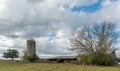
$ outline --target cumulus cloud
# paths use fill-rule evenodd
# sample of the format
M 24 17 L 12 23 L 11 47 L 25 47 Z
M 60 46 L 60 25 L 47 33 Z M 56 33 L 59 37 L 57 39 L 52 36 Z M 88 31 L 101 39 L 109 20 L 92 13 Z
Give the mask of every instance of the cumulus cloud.
M 111 0 L 106 0 L 102 2 L 102 6 L 107 6 L 111 4 L 112 3 Z
M 118 0 L 117 1 L 107 0 L 101 2 L 101 8 L 93 13 L 87 13 L 83 11 L 75 12 L 71 11 L 70 9 L 75 7 L 82 6 L 89 6 L 98 2 L 100 1 L 98 0 L 54 0 L 16 0 L 12 1 L 8 0 L 0 0 L 0 43 L 1 41 L 0 46 L 1 50 L 0 51 L 1 52 L 0 54 L 2 54 L 3 50 L 7 49 L 12 48 L 19 50 L 19 52 L 22 52 L 26 47 L 26 39 L 33 38 L 36 40 L 37 44 L 37 52 L 39 56 L 45 55 L 45 54 L 49 56 L 56 55 L 69 55 L 76 54 L 76 52 L 73 52 L 68 50 L 70 47 L 70 42 L 69 40 L 71 36 L 72 32 L 73 32 L 78 28 L 88 24 L 92 24 L 106 20 L 111 22 L 111 21 L 115 23 L 119 23 L 120 18 L 119 13 L 120 15 L 120 1 Z

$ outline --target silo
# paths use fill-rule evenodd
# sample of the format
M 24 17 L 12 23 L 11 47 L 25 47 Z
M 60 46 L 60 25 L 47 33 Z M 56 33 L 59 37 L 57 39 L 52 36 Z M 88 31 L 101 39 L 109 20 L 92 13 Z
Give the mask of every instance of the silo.
M 29 39 L 28 41 L 27 39 L 27 55 L 30 56 L 34 56 L 32 55 L 36 54 L 36 44 L 34 40 L 33 39 Z

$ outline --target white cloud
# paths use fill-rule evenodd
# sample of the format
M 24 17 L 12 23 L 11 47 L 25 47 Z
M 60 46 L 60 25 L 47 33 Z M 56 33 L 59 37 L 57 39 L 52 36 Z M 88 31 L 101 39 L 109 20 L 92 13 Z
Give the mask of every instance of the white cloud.
M 111 4 L 112 3 L 111 0 L 105 0 L 102 2 L 102 6 L 107 6 Z
M 7 49 L 5 48 L 11 47 L 15 44 L 14 43 L 12 39 L 4 37 L 5 36 L 0 36 L 0 46 L 2 46 L 1 49 Z M 2 48 L 2 47 L 3 47 L 4 48 Z

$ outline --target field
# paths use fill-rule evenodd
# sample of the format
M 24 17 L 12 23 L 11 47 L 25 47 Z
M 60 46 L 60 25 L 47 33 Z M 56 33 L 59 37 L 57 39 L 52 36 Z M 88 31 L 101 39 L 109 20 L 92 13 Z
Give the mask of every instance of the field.
M 0 71 L 120 71 L 120 66 L 107 67 L 101 66 L 87 66 L 79 65 L 71 64 L 67 64 L 59 63 L 61 64 L 55 63 L 29 63 L 17 62 L 19 63 L 10 61 L 2 61 L 4 60 L 0 61 Z

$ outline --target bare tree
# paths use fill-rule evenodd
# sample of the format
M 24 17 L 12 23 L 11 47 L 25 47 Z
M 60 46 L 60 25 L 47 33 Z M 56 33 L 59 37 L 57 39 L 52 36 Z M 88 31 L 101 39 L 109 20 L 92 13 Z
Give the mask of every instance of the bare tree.
M 115 50 L 114 45 L 116 41 L 117 37 L 117 35 L 115 31 L 115 26 L 117 25 L 110 23 L 103 22 L 100 24 L 95 24 L 90 26 L 86 26 L 82 28 L 84 29 L 78 31 L 73 34 L 73 38 L 71 40 L 72 45 L 75 49 L 79 49 L 81 53 L 82 52 L 89 54 L 92 54 L 97 52 L 105 54 L 107 53 L 111 53 L 111 55 L 114 50 Z

